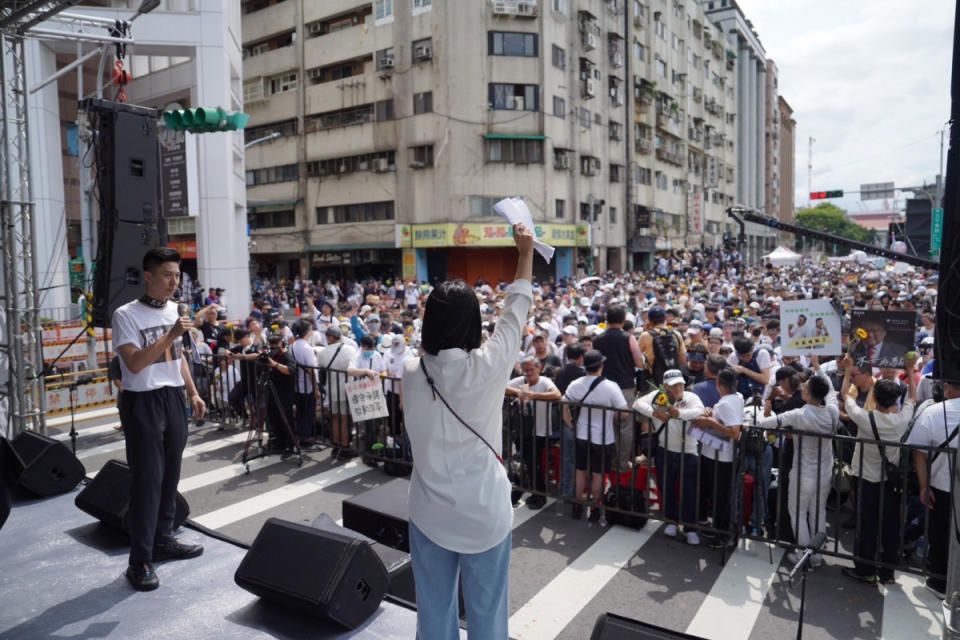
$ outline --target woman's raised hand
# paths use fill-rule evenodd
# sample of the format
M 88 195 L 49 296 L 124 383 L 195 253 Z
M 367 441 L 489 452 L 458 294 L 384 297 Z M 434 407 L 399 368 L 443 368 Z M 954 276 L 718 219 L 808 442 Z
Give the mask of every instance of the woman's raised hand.
M 513 224 L 514 240 L 520 254 L 523 255 L 532 255 L 535 237 L 534 232 L 521 223 Z

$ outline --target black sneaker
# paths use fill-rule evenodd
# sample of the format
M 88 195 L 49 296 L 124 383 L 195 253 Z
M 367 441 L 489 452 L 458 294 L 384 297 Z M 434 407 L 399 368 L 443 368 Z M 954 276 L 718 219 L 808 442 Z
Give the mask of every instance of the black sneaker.
M 155 546 L 153 553 L 154 560 L 157 561 L 187 559 L 199 556 L 203 553 L 203 546 L 198 544 L 184 544 L 174 538 L 166 542 Z
M 544 496 L 534 495 L 529 498 L 526 502 L 527 507 L 532 510 L 538 510 L 544 507 L 546 503 L 546 499 Z
M 857 573 L 856 569 L 852 567 L 842 567 L 842 574 L 847 577 L 856 580 L 865 584 L 873 585 L 877 584 L 877 575 L 864 575 Z
M 511 492 L 511 502 L 513 507 L 517 508 L 520 504 L 521 499 L 523 495 L 523 491 L 513 490 Z
M 583 509 L 583 505 L 575 503 L 572 506 L 571 514 L 573 519 L 578 520 L 582 519 Z
M 588 518 L 588 522 L 598 522 L 600 519 L 600 506 L 591 506 Z
M 151 591 L 159 588 L 159 580 L 150 563 L 139 563 L 135 565 L 128 565 L 125 575 L 128 581 L 135 590 L 142 591 Z
M 339 459 L 344 461 L 354 459 L 357 455 L 357 453 L 345 447 L 340 449 L 338 456 Z

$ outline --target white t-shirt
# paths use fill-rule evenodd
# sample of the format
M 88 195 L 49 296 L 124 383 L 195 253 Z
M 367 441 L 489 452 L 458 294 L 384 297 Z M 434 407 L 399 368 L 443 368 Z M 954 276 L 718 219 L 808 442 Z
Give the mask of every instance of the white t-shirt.
M 353 346 L 342 342 L 330 344 L 317 351 L 317 363 L 321 370 L 329 367 L 326 385 L 328 399 L 336 397 L 346 403 L 345 385 L 347 381 L 346 371 L 357 352 Z
M 404 370 L 404 364 L 407 359 L 414 357 L 413 353 L 405 344 L 402 349 L 398 351 L 392 348 L 383 353 L 382 356 L 386 369 L 385 370 L 388 377 L 398 379 L 402 377 Z M 389 379 L 385 381 L 385 391 L 400 393 L 400 384 L 398 380 Z
M 730 427 L 742 425 L 744 420 L 744 401 L 740 393 L 726 394 L 713 406 L 712 417 L 725 426 Z M 702 455 L 707 458 L 724 462 L 732 462 L 734 453 L 733 448 L 725 450 L 719 450 L 708 444 L 704 443 L 702 449 Z
M 919 415 L 907 440 L 907 444 L 922 446 L 940 446 L 949 438 L 954 428 L 960 420 L 960 398 L 956 398 L 930 405 Z M 956 436 L 948 445 L 948 449 L 938 454 L 931 468 L 929 482 L 930 486 L 944 492 L 950 492 L 952 488 L 950 473 L 960 436 Z M 946 412 L 946 421 L 943 419 Z
M 412 285 L 405 290 L 404 297 L 405 301 L 408 306 L 414 306 L 418 304 L 419 298 L 419 289 L 414 285 Z
M 627 403 L 619 386 L 611 380 L 604 379 L 586 396 L 589 389 L 596 379 L 596 376 L 586 375 L 570 383 L 564 396 L 565 400 L 579 403 L 586 395 L 585 404 L 618 409 L 623 409 L 627 407 Z M 579 412 L 577 423 L 576 438 L 582 440 L 589 440 L 593 444 L 614 444 L 613 420 L 615 412 L 583 407 Z
M 295 361 L 299 365 L 295 377 L 295 388 L 296 392 L 302 394 L 313 393 L 315 388 L 314 380 L 316 380 L 318 363 L 316 352 L 307 341 L 301 338 L 295 341 L 292 347 L 291 351 Z
M 550 403 L 545 401 L 536 401 L 529 403 L 525 403 L 529 406 L 524 407 L 524 412 L 535 411 L 535 431 L 537 436 L 544 437 L 547 435 L 551 412 Z M 508 387 L 519 390 L 525 388 L 532 392 L 539 393 L 547 393 L 558 389 L 550 378 L 541 375 L 535 385 L 529 386 L 524 376 L 515 377 L 509 381 Z
M 386 366 L 381 355 L 378 351 L 374 351 L 372 356 L 368 357 L 362 351 L 358 351 L 351 362 L 349 367 L 360 369 L 370 369 L 378 373 L 386 372 Z
M 157 342 L 169 331 L 178 320 L 177 303 L 168 300 L 164 308 L 156 309 L 136 300 L 120 307 L 114 312 L 112 324 L 114 347 L 115 351 L 126 344 L 132 344 L 139 350 L 145 349 Z M 152 363 L 136 374 L 132 373 L 121 356 L 122 390 L 140 392 L 155 390 L 166 386 L 173 387 L 183 387 L 184 383 L 181 371 L 182 340 L 178 339 Z

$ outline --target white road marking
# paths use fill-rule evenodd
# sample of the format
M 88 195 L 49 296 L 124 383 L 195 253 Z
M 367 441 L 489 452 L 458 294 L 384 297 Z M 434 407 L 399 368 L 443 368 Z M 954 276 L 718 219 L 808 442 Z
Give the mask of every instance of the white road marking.
M 217 529 L 283 504 L 306 496 L 321 490 L 331 485 L 347 480 L 370 470 L 370 469 L 356 460 L 345 464 L 247 499 L 229 505 L 192 519 L 199 524 L 212 529 Z
M 185 459 L 216 450 L 234 444 L 241 444 L 245 442 L 247 437 L 247 433 L 237 433 L 226 437 L 195 445 L 186 447 L 184 451 L 183 458 Z M 100 455 L 117 451 L 121 451 L 125 449 L 125 441 L 121 438 L 120 440 L 95 447 L 79 452 L 77 457 L 82 460 Z
M 120 426 L 120 421 L 115 421 L 105 424 L 92 427 L 87 427 L 80 429 L 76 429 L 78 438 L 86 437 L 108 433 L 112 433 L 118 431 L 115 427 Z M 70 434 L 68 430 L 67 432 L 61 433 L 51 436 L 54 439 L 62 442 L 70 440 Z
M 658 527 L 652 523 L 640 531 L 615 525 L 526 603 L 509 619 L 509 635 L 517 640 L 552 640 L 573 620 L 580 611 L 616 574 L 652 536 Z
M 765 598 L 779 567 L 784 550 L 778 547 L 773 549 L 773 563 L 771 563 L 768 545 L 750 540 L 744 540 L 729 559 L 687 629 L 685 633 L 702 637 L 716 637 L 717 629 L 722 627 L 724 640 L 747 640 L 764 605 Z
M 881 586 L 881 591 L 884 595 L 881 633 L 880 640 L 912 640 L 926 636 L 939 638 L 941 634 L 941 601 L 924 587 L 924 578 L 912 574 L 895 572 L 897 585 Z
M 118 409 L 114 406 L 109 407 L 74 413 L 75 422 L 85 421 L 107 416 L 114 416 L 118 414 Z M 48 428 L 66 425 L 70 425 L 71 417 L 69 413 L 65 415 L 60 415 L 46 420 L 46 425 Z

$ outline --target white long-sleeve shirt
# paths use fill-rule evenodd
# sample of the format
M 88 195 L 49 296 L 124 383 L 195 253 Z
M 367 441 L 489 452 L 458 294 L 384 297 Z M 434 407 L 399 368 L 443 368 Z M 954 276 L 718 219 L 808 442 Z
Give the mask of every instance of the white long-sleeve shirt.
M 803 478 L 815 478 L 818 468 L 821 479 L 832 474 L 834 454 L 832 439 L 808 435 L 804 437 L 803 432 L 826 435 L 835 433 L 839 420 L 839 410 L 836 404 L 828 404 L 821 406 L 807 404 L 802 407 L 765 418 L 761 421 L 759 426 L 764 429 L 779 427 L 792 427 L 795 431 L 793 436 L 794 444 L 794 459 L 792 473 L 797 473 L 802 464 L 803 468 L 800 472 Z
M 679 417 L 669 419 L 666 426 L 660 433 L 658 437 L 658 443 L 669 451 L 677 453 L 697 454 L 698 440 L 685 432 L 690 421 L 704 414 L 704 406 L 698 395 L 685 390 L 680 400 L 674 404 L 678 409 Z M 659 431 L 663 422 L 653 416 L 655 410 L 660 410 L 652 404 L 660 390 L 656 390 L 637 399 L 634 404 L 634 409 L 643 415 L 652 418 L 654 431 Z M 670 407 L 663 407 L 664 411 Z
M 511 485 L 504 466 L 482 441 L 455 418 L 439 399 L 435 400 L 420 366 L 420 357 L 405 361 L 402 389 L 405 420 L 416 464 L 412 473 L 409 504 L 410 519 L 431 541 L 449 550 L 461 553 L 481 553 L 501 543 L 512 528 L 513 511 L 510 499 Z M 533 299 L 531 285 L 528 280 L 518 280 L 507 288 L 504 310 L 493 334 L 482 346 L 469 352 L 459 349 L 444 349 L 436 355 L 423 355 L 425 364 L 440 393 L 458 415 L 500 454 L 502 435 L 502 406 L 505 388 L 520 348 L 521 334 Z

